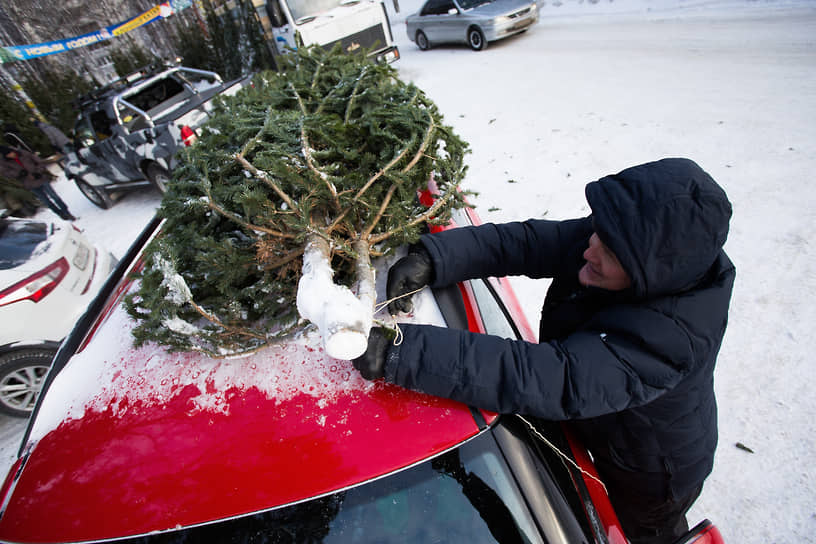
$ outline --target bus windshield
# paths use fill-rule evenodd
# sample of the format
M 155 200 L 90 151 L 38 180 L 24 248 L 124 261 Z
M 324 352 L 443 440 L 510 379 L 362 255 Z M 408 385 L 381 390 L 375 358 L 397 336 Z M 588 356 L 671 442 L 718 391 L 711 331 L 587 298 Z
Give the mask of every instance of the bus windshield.
M 341 5 L 342 0 L 284 0 L 289 8 L 293 18 L 299 24 L 302 19 L 315 16 Z

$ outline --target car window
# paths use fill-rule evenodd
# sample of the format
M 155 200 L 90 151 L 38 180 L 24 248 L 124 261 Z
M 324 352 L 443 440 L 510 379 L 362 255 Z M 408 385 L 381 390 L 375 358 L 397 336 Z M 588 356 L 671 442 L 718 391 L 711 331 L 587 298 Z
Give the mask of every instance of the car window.
M 157 81 L 151 85 L 134 94 L 124 97 L 127 101 L 143 111 L 149 111 L 164 102 L 171 99 L 175 96 L 184 92 L 184 88 L 182 84 L 171 77 L 166 77 Z
M 97 110 L 90 115 L 90 121 L 97 139 L 101 140 L 111 136 L 112 132 L 111 127 L 111 121 L 105 112 L 101 110 Z
M 96 143 L 96 137 L 89 118 L 85 116 L 81 116 L 74 125 L 74 134 L 75 144 L 78 148 L 83 147 L 90 147 Z
M 1 220 L 0 225 L 0 270 L 8 270 L 20 266 L 35 256 L 47 251 L 50 244 L 45 243 L 48 237 L 48 224 L 39 222 Z
M 455 9 L 456 7 L 454 3 L 450 0 L 429 0 L 422 9 L 421 15 L 440 15 L 447 14 L 450 9 Z
M 289 507 L 183 531 L 153 535 L 129 541 L 145 544 L 164 544 L 206 541 L 221 542 L 321 542 L 325 544 L 353 542 L 399 543 L 410 542 L 461 542 L 544 543 L 511 472 L 491 432 L 485 432 L 454 450 L 406 470 L 349 490 Z
M 491 3 L 493 0 L 459 0 L 459 3 L 463 10 L 468 10 L 479 6 L 485 4 Z
M 504 307 L 498 300 L 498 298 L 492 286 L 485 280 L 473 280 L 471 285 L 484 326 L 487 334 L 498 336 L 510 339 L 520 339 L 521 337 L 519 332 L 513 324 Z

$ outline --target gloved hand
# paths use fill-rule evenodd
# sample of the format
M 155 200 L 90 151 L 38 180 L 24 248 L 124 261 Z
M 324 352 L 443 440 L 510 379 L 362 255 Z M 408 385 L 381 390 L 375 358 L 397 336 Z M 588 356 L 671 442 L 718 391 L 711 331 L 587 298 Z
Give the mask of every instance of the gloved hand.
M 18 174 L 17 176 L 20 180 L 24 179 L 28 176 L 29 172 L 25 169 L 21 169 Z
M 392 299 L 426 286 L 431 281 L 433 274 L 433 263 L 430 255 L 422 244 L 415 244 L 410 247 L 408 255 L 399 260 L 389 269 L 386 289 L 388 300 Z M 393 314 L 400 312 L 410 312 L 413 307 L 410 297 L 404 297 L 393 301 L 388 305 L 389 311 Z
M 392 343 L 394 336 L 391 330 L 380 327 L 373 327 L 369 333 L 367 349 L 365 353 L 359 357 L 352 360 L 352 364 L 361 374 L 366 380 L 375 380 L 383 377 L 385 373 L 385 362 L 389 345 Z

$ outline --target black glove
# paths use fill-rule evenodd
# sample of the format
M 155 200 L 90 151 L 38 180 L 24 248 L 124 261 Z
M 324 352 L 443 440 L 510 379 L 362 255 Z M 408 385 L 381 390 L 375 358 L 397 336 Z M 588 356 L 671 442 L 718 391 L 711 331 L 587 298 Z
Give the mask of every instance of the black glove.
M 415 244 L 410 247 L 408 255 L 398 261 L 389 269 L 387 283 L 387 296 L 389 300 L 424 287 L 431 281 L 433 274 L 433 263 L 430 255 L 422 244 Z M 389 311 L 393 314 L 400 312 L 410 312 L 413 307 L 410 297 L 404 297 L 393 301 L 388 305 Z
M 21 180 L 26 178 L 28 176 L 29 172 L 25 169 L 21 169 L 18 174 L 17 177 L 17 178 Z
M 373 327 L 369 333 L 367 349 L 365 353 L 359 357 L 352 360 L 352 364 L 361 374 L 366 380 L 375 380 L 383 377 L 385 372 L 385 362 L 389 346 L 392 343 L 394 336 L 391 330 L 380 327 Z

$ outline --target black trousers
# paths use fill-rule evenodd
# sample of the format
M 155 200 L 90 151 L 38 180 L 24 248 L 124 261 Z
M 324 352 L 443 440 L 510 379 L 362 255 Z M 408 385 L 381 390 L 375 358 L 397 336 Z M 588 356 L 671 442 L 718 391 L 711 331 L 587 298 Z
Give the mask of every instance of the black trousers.
M 39 187 L 31 189 L 41 202 L 47 206 L 63 220 L 71 220 L 76 219 L 70 212 L 67 205 L 60 197 L 49 183 L 45 183 Z
M 668 490 L 667 476 L 660 474 L 647 474 L 635 473 L 608 466 L 598 469 L 607 487 L 611 502 L 617 514 L 627 538 L 632 544 L 670 544 L 689 530 L 686 513 L 699 496 L 703 487 L 701 483 L 683 496 L 676 497 Z

